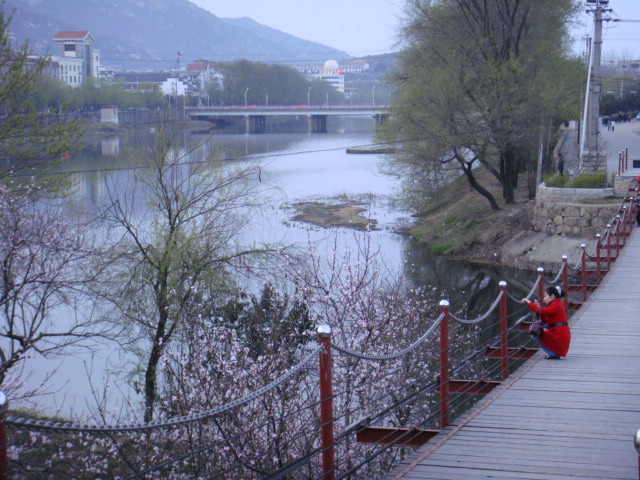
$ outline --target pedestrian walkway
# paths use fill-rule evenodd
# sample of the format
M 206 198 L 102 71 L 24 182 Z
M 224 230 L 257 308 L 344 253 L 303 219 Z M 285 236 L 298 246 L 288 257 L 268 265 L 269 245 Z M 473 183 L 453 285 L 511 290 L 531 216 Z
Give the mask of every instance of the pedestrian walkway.
M 561 360 L 547 360 L 538 355 L 525 363 L 517 372 L 470 411 L 441 432 L 396 469 L 387 479 L 474 480 L 491 478 L 517 480 L 601 480 L 638 478 L 638 455 L 634 449 L 633 438 L 640 425 L 640 228 L 635 228 L 614 267 L 588 302 L 571 320 L 573 339 L 568 357 Z
M 604 143 L 603 148 L 608 152 L 607 161 L 607 170 L 609 174 L 618 172 L 618 156 L 619 152 L 629 148 L 629 153 L 628 170 L 621 176 L 626 177 L 634 178 L 640 175 L 640 167 L 633 168 L 633 160 L 640 161 L 640 122 L 634 119 L 630 122 L 619 123 L 617 122 L 613 131 L 609 131 L 606 126 L 601 126 L 601 131 L 602 139 Z
M 623 177 L 636 178 L 640 173 L 640 167 L 633 168 L 633 160 L 640 160 L 640 122 L 634 119 L 630 122 L 616 123 L 614 131 L 609 131 L 606 126 L 600 125 L 602 142 L 601 148 L 607 151 L 607 171 L 610 176 L 613 173 L 617 174 L 618 170 L 618 153 L 628 147 L 629 149 L 629 157 L 628 170 L 624 173 Z M 579 168 L 579 156 L 578 133 L 574 128 L 567 129 L 559 147 L 558 152 L 562 153 L 565 163 L 564 169 L 567 174 L 572 175 L 577 175 Z

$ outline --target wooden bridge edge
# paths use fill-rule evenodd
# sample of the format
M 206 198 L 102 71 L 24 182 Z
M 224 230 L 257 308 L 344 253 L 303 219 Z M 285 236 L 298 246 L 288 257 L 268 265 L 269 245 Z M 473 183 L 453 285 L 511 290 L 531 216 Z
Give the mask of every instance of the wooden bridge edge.
M 384 480 L 401 480 L 405 474 L 409 473 L 421 462 L 429 456 L 463 427 L 489 406 L 507 389 L 535 366 L 543 355 L 537 355 L 528 360 L 501 384 L 483 398 L 467 412 L 456 419 L 454 424 L 446 428 L 436 435 L 421 449 L 416 452 L 416 456 L 409 459 L 410 463 L 398 466 L 396 472 L 391 472 L 390 476 L 386 476 Z M 578 322 L 586 310 L 598 297 L 603 288 L 608 282 L 614 272 L 623 261 L 612 264 L 612 270 L 607 274 L 597 290 L 593 293 L 576 313 L 572 317 L 570 321 L 571 326 Z M 628 249 L 623 249 L 620 256 L 622 261 Z M 636 235 L 638 228 L 632 230 L 630 237 Z

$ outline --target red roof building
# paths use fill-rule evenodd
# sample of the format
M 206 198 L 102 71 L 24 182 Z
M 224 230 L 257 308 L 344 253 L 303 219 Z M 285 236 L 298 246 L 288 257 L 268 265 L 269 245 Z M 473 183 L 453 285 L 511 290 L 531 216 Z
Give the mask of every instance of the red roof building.
M 79 86 L 86 78 L 99 78 L 100 64 L 100 51 L 94 48 L 95 39 L 90 32 L 86 30 L 80 31 L 59 31 L 53 37 L 57 50 L 57 55 L 51 59 L 59 64 L 58 78 L 71 86 Z

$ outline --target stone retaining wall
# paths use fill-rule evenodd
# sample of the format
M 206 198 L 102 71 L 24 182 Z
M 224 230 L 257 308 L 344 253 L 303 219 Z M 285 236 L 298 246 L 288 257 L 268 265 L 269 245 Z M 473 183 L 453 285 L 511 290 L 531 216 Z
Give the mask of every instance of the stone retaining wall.
M 573 238 L 594 238 L 596 233 L 602 233 L 610 222 L 620 205 L 619 203 L 595 204 L 591 202 L 598 199 L 613 196 L 613 188 L 597 189 L 571 188 L 554 188 L 541 184 L 536 197 L 534 209 L 534 230 L 555 235 L 561 235 Z M 588 200 L 592 203 L 586 204 L 580 202 Z

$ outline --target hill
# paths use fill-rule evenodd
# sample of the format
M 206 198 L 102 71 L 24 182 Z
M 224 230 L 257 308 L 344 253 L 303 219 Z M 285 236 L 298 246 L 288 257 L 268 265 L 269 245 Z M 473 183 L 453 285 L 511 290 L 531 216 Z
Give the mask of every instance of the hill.
M 260 24 L 248 18 L 232 19 L 220 18 L 186 0 L 5 0 L 7 13 L 15 9 L 10 29 L 18 42 L 28 41 L 35 54 L 45 54 L 53 49 L 52 37 L 59 30 L 90 30 L 96 41 L 96 46 L 101 52 L 102 64 L 129 69 L 160 69 L 175 65 L 178 51 L 182 54 L 181 61 L 191 61 L 201 57 L 215 61 L 232 61 L 244 58 L 252 61 L 321 63 L 330 58 L 338 60 L 350 57 L 347 53 L 313 42 L 304 40 Z

